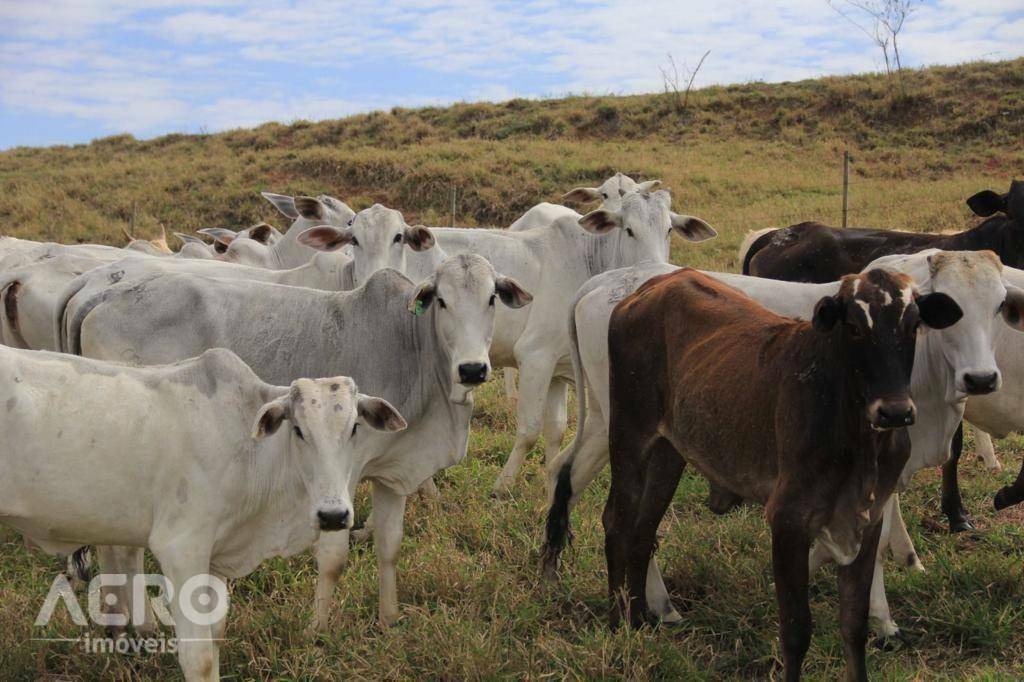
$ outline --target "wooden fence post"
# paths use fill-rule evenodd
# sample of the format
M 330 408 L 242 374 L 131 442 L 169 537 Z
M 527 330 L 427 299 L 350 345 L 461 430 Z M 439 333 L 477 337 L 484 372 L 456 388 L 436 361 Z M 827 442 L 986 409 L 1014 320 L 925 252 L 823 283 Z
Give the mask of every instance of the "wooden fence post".
M 848 202 L 849 180 L 849 171 L 850 155 L 848 150 L 844 150 L 843 159 L 843 184 L 842 207 L 842 227 L 847 229 L 848 221 Z

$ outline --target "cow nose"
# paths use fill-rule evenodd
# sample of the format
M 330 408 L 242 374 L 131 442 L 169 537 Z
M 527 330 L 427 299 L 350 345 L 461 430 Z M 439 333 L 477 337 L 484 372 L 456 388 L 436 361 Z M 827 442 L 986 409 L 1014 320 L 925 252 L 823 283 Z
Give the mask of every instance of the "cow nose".
M 350 515 L 348 510 L 318 510 L 316 515 L 319 523 L 320 529 L 326 531 L 334 531 L 343 530 L 348 527 Z
M 879 402 L 874 414 L 873 422 L 876 427 L 885 429 L 902 427 L 914 424 L 916 417 L 916 408 L 912 400 L 891 401 Z
M 477 385 L 483 383 L 487 378 L 488 367 L 485 363 L 462 363 L 458 368 L 460 383 L 471 385 Z
M 997 372 L 989 373 L 965 373 L 963 377 L 963 381 L 966 392 L 971 395 L 981 395 L 991 393 L 997 390 L 999 380 L 999 376 Z

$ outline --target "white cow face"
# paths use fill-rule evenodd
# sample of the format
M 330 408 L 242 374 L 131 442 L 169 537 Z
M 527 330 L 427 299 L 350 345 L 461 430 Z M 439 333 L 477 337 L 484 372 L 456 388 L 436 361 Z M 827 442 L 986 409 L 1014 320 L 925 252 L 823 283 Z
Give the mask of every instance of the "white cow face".
M 314 227 L 299 234 L 299 243 L 323 251 L 334 251 L 350 245 L 353 259 L 353 286 L 360 286 L 375 272 L 389 268 L 405 273 L 406 267 L 407 250 L 424 251 L 433 247 L 435 240 L 429 229 L 421 225 L 408 226 L 399 211 L 377 204 L 356 214 L 346 227 L 339 228 L 325 225 Z
M 450 362 L 450 376 L 453 387 L 451 398 L 453 402 L 464 403 L 474 387 L 486 381 L 490 375 L 489 351 L 493 333 L 496 306 L 500 304 L 513 308 L 519 308 L 529 303 L 533 298 L 513 279 L 497 274 L 487 260 L 475 254 L 462 254 L 445 259 L 431 279 L 419 285 L 408 306 L 414 314 L 424 314 L 431 307 L 436 332 Z
M 205 234 L 215 239 L 213 247 L 218 259 L 242 265 L 257 267 L 267 267 L 270 259 L 268 253 L 270 248 L 284 236 L 274 227 L 266 223 L 259 223 L 236 233 L 231 230 L 223 228 L 206 228 L 197 231 L 201 234 Z
M 587 202 L 598 201 L 602 202 L 600 208 L 611 210 L 621 210 L 622 200 L 626 195 L 636 192 L 644 192 L 649 193 L 655 191 L 661 184 L 661 180 L 652 180 L 638 183 L 626 174 L 617 173 L 596 188 L 578 187 L 563 195 L 562 199 L 568 201 Z
M 994 347 L 999 328 L 1004 323 L 1020 331 L 1024 326 L 1024 292 L 1005 283 L 1002 278 L 1002 264 L 992 251 L 976 252 L 939 252 L 929 255 L 927 259 L 932 291 L 945 293 L 958 302 L 963 311 L 963 318 L 957 325 L 935 332 L 942 339 L 941 348 L 947 364 L 954 372 L 955 399 L 961 399 L 969 395 L 985 394 L 998 390 L 1001 385 L 1001 374 L 994 358 Z
M 597 235 L 608 235 L 619 230 L 619 252 L 634 262 L 652 261 L 669 262 L 670 236 L 674 232 L 691 242 L 698 242 L 717 237 L 717 232 L 706 222 L 696 217 L 678 214 L 671 212 L 671 194 L 666 190 L 661 190 L 653 193 L 639 192 L 625 195 L 620 210 L 599 209 L 586 214 L 579 220 L 579 224 L 587 231 Z
M 288 394 L 261 407 L 254 427 L 253 438 L 260 439 L 274 434 L 285 420 L 291 424 L 290 432 L 281 436 L 288 439 L 288 452 L 282 455 L 290 457 L 299 470 L 312 505 L 309 513 L 312 527 L 319 531 L 336 531 L 351 528 L 354 516 L 351 496 L 363 469 L 365 454 L 359 447 L 362 428 L 390 432 L 404 430 L 407 425 L 402 416 L 385 400 L 359 394 L 355 384 L 349 376 L 317 379 L 300 379 L 292 383 Z

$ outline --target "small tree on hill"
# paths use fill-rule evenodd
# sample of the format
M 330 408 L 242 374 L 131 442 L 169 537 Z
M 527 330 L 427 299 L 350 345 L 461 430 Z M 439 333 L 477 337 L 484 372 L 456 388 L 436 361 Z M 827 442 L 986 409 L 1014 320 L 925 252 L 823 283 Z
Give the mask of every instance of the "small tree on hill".
M 898 44 L 898 37 L 908 16 L 918 8 L 923 0 L 826 0 L 829 7 L 870 38 L 882 51 L 888 76 L 892 78 L 894 65 L 901 92 L 903 89 L 902 64 Z M 851 16 L 851 12 L 860 15 L 860 21 Z
M 696 77 L 704 62 L 710 53 L 709 49 L 702 56 L 694 69 L 690 70 L 684 61 L 681 71 L 672 54 L 667 54 L 667 66 L 659 66 L 662 75 L 665 94 L 672 100 L 674 110 L 678 113 L 686 112 L 688 105 L 689 95 Z M 681 82 L 686 79 L 685 86 Z

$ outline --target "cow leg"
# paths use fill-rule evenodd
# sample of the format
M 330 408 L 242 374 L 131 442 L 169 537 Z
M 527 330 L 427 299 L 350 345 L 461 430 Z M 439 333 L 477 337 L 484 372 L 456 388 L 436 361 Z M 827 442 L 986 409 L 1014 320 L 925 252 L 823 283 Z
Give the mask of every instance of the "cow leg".
M 506 397 L 511 400 L 515 400 L 518 399 L 517 379 L 517 370 L 512 367 L 507 367 L 503 369 L 503 378 Z
M 802 520 L 786 518 L 784 510 L 787 505 L 779 503 L 777 512 L 770 519 L 772 534 L 772 559 L 776 593 L 779 607 L 779 628 L 785 679 L 791 681 L 799 680 L 802 664 L 811 640 L 812 622 L 808 598 L 808 560 L 810 545 Z
M 984 465 L 989 471 L 998 472 L 1002 470 L 1002 466 L 995 453 L 992 437 L 986 432 L 977 427 L 972 425 L 975 441 L 975 454 L 983 461 Z
M 645 475 L 645 481 L 638 511 L 633 524 L 631 548 L 627 558 L 627 576 L 629 595 L 643 595 L 639 608 L 631 614 L 634 626 L 650 619 L 650 608 L 647 600 L 648 590 L 647 579 L 657 542 L 657 530 L 670 504 L 685 465 L 683 458 L 667 440 L 659 439 L 653 443 L 649 450 Z M 658 611 L 667 612 L 673 610 L 666 589 L 663 598 L 669 603 L 659 605 Z
M 96 546 L 96 553 L 100 574 L 124 575 L 125 585 L 107 586 L 101 587 L 101 607 L 105 614 L 125 617 L 127 622 L 131 622 L 134 609 L 134 600 L 133 587 L 135 576 L 144 574 L 144 549 L 124 546 Z M 132 623 L 134 629 L 139 635 L 146 636 L 152 635 L 156 630 L 156 622 L 148 597 L 143 596 L 145 603 L 143 613 L 144 617 L 141 623 Z M 127 626 L 108 626 L 108 630 L 115 636 L 124 632 Z M 112 605 L 107 601 L 110 596 L 114 599 Z
M 419 486 L 417 493 L 421 498 L 428 499 L 438 498 L 439 492 L 433 478 L 429 478 Z
M 652 554 L 648 564 L 645 595 L 649 611 L 659 622 L 667 624 L 674 624 L 682 621 L 682 617 L 674 607 L 658 565 L 656 555 Z
M 560 553 L 571 537 L 570 516 L 583 491 L 608 463 L 608 442 L 603 420 L 598 413 L 595 419 L 592 414 L 585 423 L 584 432 L 577 436 L 580 440 L 575 456 L 570 457 L 576 444 L 571 444 L 547 464 L 548 483 L 548 508 L 544 545 L 541 552 L 543 575 L 549 579 L 556 579 Z
M 189 616 L 195 606 L 187 601 L 197 593 L 192 590 L 184 591 L 185 584 L 196 576 L 208 575 L 210 571 L 210 543 L 190 538 L 184 541 L 167 543 L 153 542 L 152 548 L 164 574 L 173 586 L 174 594 L 170 604 L 178 646 L 178 657 L 185 679 L 189 682 L 211 682 L 219 679 L 218 656 L 214 641 L 214 628 Z
M 549 462 L 556 458 L 561 448 L 561 444 L 567 427 L 567 412 L 568 382 L 560 378 L 554 378 L 549 385 L 543 418 L 543 434 L 545 442 L 545 462 Z
M 1022 462 L 1021 468 L 1015 481 L 1010 486 L 1005 486 L 998 491 L 994 498 L 994 505 L 996 510 L 1000 510 L 1017 504 L 1024 500 L 1024 462 Z
M 902 516 L 899 494 L 894 494 L 890 503 L 892 510 L 891 529 L 888 534 L 888 544 L 895 558 L 901 563 L 913 570 L 923 572 L 925 569 L 920 561 Z M 886 531 L 883 530 L 883 548 L 886 542 Z
M 949 524 L 950 532 L 955 533 L 973 530 L 973 526 L 970 522 L 963 504 L 957 478 L 957 469 L 963 447 L 963 422 L 961 422 L 953 438 L 950 457 L 943 466 L 942 511 L 947 517 Z
M 327 631 L 333 591 L 347 563 L 350 545 L 349 531 L 343 531 L 321 533 L 314 550 L 317 562 L 318 572 L 315 601 L 314 617 L 306 631 L 307 637 L 313 638 Z
M 375 529 L 375 545 L 378 561 L 379 583 L 379 619 L 382 625 L 387 626 L 395 624 L 399 617 L 396 570 L 398 555 L 403 535 L 404 513 L 407 497 L 396 493 L 375 482 L 373 486 L 373 509 L 376 516 Z
M 881 638 L 899 636 L 899 628 L 892 618 L 887 599 L 884 582 L 884 563 L 886 546 L 892 543 L 892 535 L 898 532 L 897 523 L 899 512 L 899 494 L 893 494 L 884 508 L 877 545 L 877 550 L 875 554 L 869 600 L 869 617 L 875 624 L 876 631 Z
M 613 629 L 617 628 L 623 616 L 632 619 L 631 610 L 640 606 L 632 601 L 635 597 L 626 592 L 627 560 L 631 547 L 633 520 L 640 505 L 640 495 L 645 483 L 644 478 L 646 463 L 643 459 L 643 447 L 628 442 L 617 448 L 622 454 L 612 460 L 612 479 L 608 497 L 602 517 L 605 534 L 605 552 L 608 571 L 610 611 L 609 622 Z
M 493 495 L 507 497 L 527 454 L 536 443 L 540 435 L 543 422 L 543 412 L 556 363 L 554 358 L 532 357 L 519 364 L 519 387 L 520 397 L 517 403 L 517 432 L 515 444 L 493 487 Z
M 876 521 L 872 526 L 865 530 L 860 550 L 856 558 L 849 564 L 837 568 L 840 599 L 840 629 L 843 640 L 845 658 L 847 665 L 847 680 L 867 681 L 865 649 L 868 633 L 869 602 L 875 568 L 878 564 L 879 540 L 882 528 L 882 521 Z

